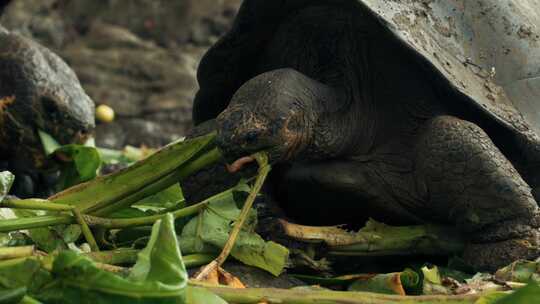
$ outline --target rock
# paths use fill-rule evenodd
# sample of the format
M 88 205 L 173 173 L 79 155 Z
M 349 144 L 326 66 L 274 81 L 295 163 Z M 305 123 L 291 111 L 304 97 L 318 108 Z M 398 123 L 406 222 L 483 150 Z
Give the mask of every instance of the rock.
M 123 28 L 102 23 L 95 23 L 86 35 L 64 49 L 61 54 L 77 73 L 86 91 L 97 103 L 111 107 L 117 115 L 116 124 L 97 128 L 97 143 L 112 148 L 120 148 L 126 144 L 137 145 L 144 144 L 153 146 L 165 144 L 184 135 L 191 124 L 191 106 L 197 89 L 196 74 L 196 66 L 204 50 L 203 48 L 163 48 L 153 43 L 139 39 L 134 34 Z M 110 137 L 102 132 L 109 132 L 115 127 L 121 127 L 127 136 L 118 137 L 113 144 Z
M 0 23 L 8 29 L 25 36 L 30 37 L 36 40 L 40 43 L 52 49 L 59 49 L 71 38 L 73 38 L 75 33 L 61 16 L 57 8 L 55 0 L 19 0 L 12 1 L 5 7 L 0 19 Z
M 121 148 L 127 144 L 136 145 L 160 146 L 185 135 L 191 127 L 191 111 L 193 99 L 197 89 L 196 72 L 199 60 L 210 45 L 230 27 L 241 0 L 186 0 L 173 2 L 162 0 L 140 0 L 120 1 L 114 0 L 92 1 L 48 0 L 16 0 L 8 5 L 0 19 L 0 23 L 9 29 L 30 37 L 55 50 L 76 72 L 85 90 L 96 103 L 110 106 L 115 111 L 115 119 L 112 123 L 97 126 L 96 142 L 100 147 Z
M 83 32 L 89 28 L 94 21 L 98 20 L 123 27 L 131 31 L 143 39 L 151 40 L 160 45 L 180 45 L 190 42 L 207 45 L 211 42 L 212 38 L 222 34 L 228 28 L 241 1 L 237 0 L 187 0 L 179 1 L 157 0 L 142 0 L 120 1 L 111 0 L 95 1 L 77 1 L 61 0 L 58 5 L 65 14 L 65 18 L 77 24 L 78 31 Z

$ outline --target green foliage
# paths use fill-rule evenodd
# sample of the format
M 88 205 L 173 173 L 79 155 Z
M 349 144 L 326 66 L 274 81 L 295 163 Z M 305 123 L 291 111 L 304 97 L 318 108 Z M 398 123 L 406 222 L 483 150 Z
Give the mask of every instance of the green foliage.
M 511 293 L 499 292 L 493 292 L 483 296 L 476 301 L 475 304 L 527 304 L 540 303 L 540 287 L 539 283 L 535 282 L 531 282 L 523 287 Z
M 133 207 L 143 211 L 149 210 L 156 211 L 161 211 L 164 209 L 175 208 L 179 208 L 183 207 L 185 202 L 183 194 L 179 184 L 177 183 L 164 190 L 153 195 L 148 196 L 134 204 Z
M 151 156 L 125 169 L 114 174 L 96 178 L 85 186 L 72 191 L 64 192 L 56 196 L 52 201 L 58 203 L 76 205 L 81 211 L 94 210 L 123 198 L 160 179 L 171 173 L 181 165 L 192 159 L 195 155 L 206 147 L 213 140 L 214 134 L 198 138 L 189 141 L 173 143 L 162 149 Z M 154 193 L 148 193 L 149 196 Z
M 20 288 L 1 290 L 0 291 L 0 303 L 8 303 L 6 304 L 12 303 L 14 304 L 18 303 L 22 300 L 25 295 L 27 291 L 25 287 L 20 287 Z
M 221 298 L 207 290 L 203 288 L 197 287 L 189 287 L 187 290 L 187 299 L 186 303 L 191 304 L 227 304 L 227 302 Z
M 540 285 L 535 282 L 531 282 L 531 283 L 521 288 L 509 295 L 502 297 L 494 302 L 494 304 L 525 304 L 540 303 Z
M 407 269 L 402 272 L 384 274 L 368 275 L 359 275 L 353 283 L 347 288 L 351 291 L 361 291 L 374 292 L 384 294 L 392 294 L 405 295 L 407 290 L 417 289 L 421 284 L 420 277 L 414 270 Z
M 61 173 L 59 181 L 57 185 L 58 189 L 56 190 L 62 190 L 72 186 L 95 178 L 101 165 L 101 158 L 99 153 L 95 147 L 90 147 L 81 145 L 69 144 L 71 145 L 66 145 L 59 148 L 53 153 L 56 155 L 60 154 L 72 161 L 61 163 Z
M 94 304 L 105 303 L 209 303 L 221 304 L 225 302 L 210 292 L 196 288 L 188 292 L 187 279 L 187 273 L 183 262 L 175 232 L 173 218 L 170 214 L 166 214 L 163 218 L 154 224 L 149 242 L 146 248 L 140 252 L 136 263 L 128 277 L 123 276 L 103 270 L 89 259 L 72 251 L 66 250 L 58 254 L 54 259 L 51 273 L 43 268 L 47 261 L 34 258 L 19 259 L 0 262 L 0 299 L 0 303 L 18 303 L 26 294 L 25 302 L 30 303 L 36 303 L 36 299 L 44 303 L 90 303 Z
M 49 253 L 59 250 L 67 249 L 67 244 L 74 241 L 79 236 L 80 230 L 77 226 L 75 226 L 64 231 L 68 226 L 56 226 L 54 227 L 49 227 L 29 229 L 27 230 L 27 234 L 34 243 L 42 250 Z M 13 209 L 13 211 L 18 218 L 30 218 L 47 214 L 47 212 L 21 209 Z M 75 232 L 75 239 L 71 238 L 71 233 Z
M 536 262 L 524 260 L 518 260 L 505 267 L 498 270 L 495 275 L 498 280 L 508 281 L 526 283 L 532 280 L 540 284 L 540 262 Z
M 140 254 L 131 274 L 127 279 L 112 273 L 97 268 L 93 262 L 82 256 L 70 251 L 63 251 L 55 260 L 52 272 L 57 280 L 52 288 L 47 289 L 37 297 L 47 303 L 53 300 L 63 303 L 185 303 L 185 291 L 187 284 L 187 276 L 175 236 L 172 216 L 168 215 L 154 225 L 151 240 L 148 245 Z
M 100 154 L 93 144 L 87 145 L 70 144 L 62 146 L 50 135 L 45 132 L 38 130 L 38 131 L 45 154 L 51 157 L 57 156 L 64 161 L 58 161 L 59 168 L 61 173 L 60 178 L 57 184 L 57 191 L 62 190 L 69 187 L 95 178 L 102 162 Z
M 234 222 L 238 217 L 240 212 L 234 191 L 213 201 L 196 217 L 191 220 L 184 228 L 181 237 L 181 241 L 182 250 L 187 253 L 209 253 L 216 252 L 223 248 L 228 238 Z M 274 242 L 266 242 L 259 235 L 254 232 L 257 216 L 256 211 L 252 210 L 249 215 L 247 220 L 231 252 L 232 256 L 243 263 L 263 269 L 277 276 L 283 271 L 287 264 L 289 252 L 288 249 Z M 238 184 L 236 194 L 246 191 L 247 184 Z

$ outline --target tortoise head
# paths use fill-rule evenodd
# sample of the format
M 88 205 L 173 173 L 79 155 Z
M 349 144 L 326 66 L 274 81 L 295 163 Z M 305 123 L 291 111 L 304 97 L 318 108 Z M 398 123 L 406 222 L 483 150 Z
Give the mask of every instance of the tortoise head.
M 74 73 L 63 60 L 44 47 L 30 40 L 14 34 L 0 32 L 0 97 L 3 101 L 0 105 L 0 142 L 2 146 L 2 154 L 7 155 L 16 159 L 23 158 L 28 162 L 28 157 L 32 158 L 34 167 L 39 166 L 36 162 L 43 159 L 42 150 L 37 131 L 39 129 L 49 133 L 62 144 L 75 143 L 81 143 L 91 136 L 94 126 L 94 103 L 85 93 Z
M 217 117 L 217 142 L 229 161 L 263 150 L 268 152 L 271 162 L 283 161 L 303 158 L 307 149 L 313 142 L 313 124 L 317 122 L 319 113 L 318 109 L 321 96 L 328 94 L 328 87 L 311 79 L 292 69 L 280 69 L 264 73 L 253 78 L 240 87 L 233 97 L 227 109 Z

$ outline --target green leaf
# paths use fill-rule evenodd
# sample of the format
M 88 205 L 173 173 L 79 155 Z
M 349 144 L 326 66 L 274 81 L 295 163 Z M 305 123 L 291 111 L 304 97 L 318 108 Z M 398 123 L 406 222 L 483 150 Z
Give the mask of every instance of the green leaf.
M 489 292 L 486 294 L 482 296 L 473 303 L 475 304 L 493 304 L 498 300 L 508 295 L 506 292 L 498 291 L 492 291 L 494 292 Z
M 439 285 L 442 283 L 440 275 L 437 266 L 430 267 L 426 266 L 425 266 L 421 268 L 421 270 L 424 276 L 424 281 L 427 282 Z
M 13 184 L 15 177 L 11 172 L 7 171 L 3 171 L 1 172 L 0 173 L 0 202 L 2 202 L 5 197 L 6 196 L 7 196 Z
M 135 282 L 97 268 L 93 262 L 87 258 L 72 251 L 64 251 L 58 255 L 54 262 L 53 269 L 53 273 L 55 276 L 55 283 L 48 286 L 39 293 L 35 295 L 37 299 L 47 303 L 91 303 L 95 304 L 106 303 L 117 303 L 121 304 L 126 303 L 184 303 L 184 284 L 178 285 L 174 285 L 164 284 L 158 281 Z
M 420 269 L 423 275 L 423 294 L 427 295 L 440 294 L 451 294 L 451 291 L 446 287 L 442 285 L 442 279 L 437 266 L 425 266 Z
M 171 173 L 181 165 L 188 161 L 207 146 L 213 139 L 215 134 L 201 137 L 189 141 L 172 143 L 145 159 L 133 165 L 114 174 L 98 177 L 92 181 L 70 189 L 58 194 L 51 199 L 52 202 L 65 204 L 76 205 L 83 211 L 91 210 L 119 200 L 149 184 L 153 183 Z
M 98 169 L 101 165 L 101 157 L 98 151 L 94 146 L 93 140 L 88 140 L 84 145 L 74 144 L 70 144 L 62 146 L 50 135 L 40 130 L 38 130 L 39 135 L 46 154 L 47 156 L 55 154 L 60 154 L 72 161 L 60 162 L 61 175 L 56 189 L 59 191 L 74 185 L 87 181 L 96 177 Z
M 42 144 L 44 149 L 44 151 L 47 156 L 52 154 L 53 153 L 61 146 L 52 136 L 45 132 L 41 130 L 37 130 Z
M 50 273 L 42 268 L 41 267 L 42 263 L 33 258 L 23 258 L 19 259 L 15 259 L 0 261 L 0 288 L 7 289 L 14 289 L 24 287 L 30 292 L 35 292 L 51 281 L 52 277 Z
M 71 145 L 66 145 L 59 148 L 53 153 L 58 154 L 60 153 L 72 159 L 72 163 L 63 163 L 63 189 L 92 179 L 96 177 L 98 170 L 101 165 L 101 158 L 96 148 L 81 145 L 69 144 Z
M 12 289 L 16 288 L 25 287 L 30 284 L 33 276 L 38 271 L 41 266 L 39 262 L 35 260 L 31 259 L 18 259 L 16 260 L 6 260 L 0 262 L 0 287 L 7 289 Z
M 27 291 L 25 287 L 20 287 L 20 288 L 1 290 L 0 288 L 0 303 L 4 303 L 8 304 L 12 303 L 15 304 L 20 302 L 26 294 Z
M 240 210 L 237 206 L 234 193 L 230 193 L 229 195 L 223 196 L 216 200 L 209 203 L 208 207 L 203 210 L 198 216 L 193 219 L 184 227 L 181 237 L 181 242 L 182 250 L 187 253 L 210 253 L 218 251 L 224 246 L 228 238 L 234 222 L 240 214 Z M 274 242 L 266 242 L 257 234 L 254 231 L 257 216 L 255 210 L 251 210 L 247 220 L 239 235 L 233 248 L 231 254 L 234 258 L 248 265 L 254 266 L 265 270 L 277 276 L 283 271 L 287 264 L 289 252 L 288 249 Z
M 70 251 L 61 252 L 54 261 L 53 273 L 57 279 L 56 283 L 38 295 L 38 299 L 45 302 L 66 303 L 179 303 L 185 303 L 185 295 L 187 283 L 187 275 L 176 238 L 172 214 L 168 214 L 154 224 L 150 240 L 146 248 L 139 253 L 137 262 L 128 278 L 124 278 L 97 268 L 93 262 L 87 258 Z
M 189 304 L 227 304 L 227 302 L 221 298 L 207 290 L 203 288 L 189 286 L 187 290 L 187 299 L 186 303 Z
M 532 282 L 527 285 L 519 289 L 508 295 L 499 298 L 494 301 L 493 304 L 525 304 L 540 303 L 540 286 L 537 282 Z M 488 304 L 492 304 L 489 301 Z
M 134 207 L 143 211 L 151 210 L 156 212 L 167 208 L 176 207 L 181 208 L 184 204 L 184 197 L 181 189 L 179 184 L 177 183 L 166 189 L 153 195 L 147 197 L 134 204 L 133 207 Z
M 356 281 L 349 286 L 349 291 L 360 291 L 373 292 L 385 294 L 390 294 L 405 295 L 407 290 L 416 289 L 420 284 L 420 277 L 414 270 L 407 269 L 402 272 L 384 274 L 368 275 L 359 275 Z
M 495 273 L 495 277 L 499 280 L 504 281 L 508 281 L 526 283 L 532 280 L 540 284 L 540 263 L 531 261 L 523 260 L 519 260 L 514 262 L 507 266 L 500 269 Z
M 145 212 L 139 209 L 134 208 L 130 207 L 131 208 L 125 208 L 114 212 L 107 216 L 107 217 L 112 218 L 132 218 L 148 216 L 155 215 L 156 213 L 157 212 L 149 211 Z
M 166 284 L 177 285 L 183 287 L 187 286 L 187 273 L 181 256 L 180 249 L 174 229 L 174 217 L 169 213 L 161 220 L 156 222 L 153 227 L 151 237 L 145 249 L 139 253 L 137 262 L 134 266 L 130 274 L 129 278 L 135 281 L 159 281 Z
M 62 230 L 62 227 L 46 227 L 40 228 L 28 229 L 28 235 L 37 246 L 42 250 L 49 253 L 53 252 L 58 250 L 67 249 L 67 242 L 65 242 L 64 233 Z M 44 215 L 48 214 L 47 212 L 30 210 L 18 209 L 13 209 L 13 211 L 18 218 L 30 218 L 35 217 L 39 215 Z M 76 230 L 78 237 L 80 230 Z

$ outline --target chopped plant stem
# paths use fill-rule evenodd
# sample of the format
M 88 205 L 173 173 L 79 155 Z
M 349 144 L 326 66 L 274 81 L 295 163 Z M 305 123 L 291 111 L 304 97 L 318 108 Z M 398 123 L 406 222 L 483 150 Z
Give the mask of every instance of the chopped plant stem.
M 16 230 L 36 228 L 61 224 L 69 224 L 78 223 L 76 219 L 72 216 L 66 215 L 59 215 L 57 216 L 43 216 L 30 218 L 12 219 L 0 221 L 0 232 L 8 232 Z M 158 214 L 150 216 L 142 217 L 119 219 L 98 217 L 89 215 L 81 214 L 84 221 L 89 227 L 95 227 L 113 229 L 149 225 L 153 224 L 157 220 L 162 218 L 163 214 Z M 229 194 L 236 189 L 234 187 L 217 194 L 199 203 L 171 212 L 174 218 L 180 218 L 189 216 L 195 214 L 211 202 Z
M 101 195 L 101 199 L 106 201 L 105 205 L 101 205 L 102 209 L 94 210 L 94 215 L 98 215 L 102 216 L 130 206 L 143 198 L 154 194 L 169 187 L 195 172 L 221 159 L 221 152 L 216 148 L 214 148 L 183 165 L 172 173 L 155 182 L 148 185 L 138 191 L 127 196 L 115 202 L 109 203 L 107 195 Z M 8 232 L 17 230 L 37 228 L 49 226 L 77 223 L 75 218 L 70 215 L 53 215 L 39 216 L 28 218 L 9 219 L 0 221 L 0 232 Z M 77 191 L 88 192 L 87 188 L 79 185 L 65 190 L 64 189 L 63 195 L 56 196 L 64 201 L 71 195 L 79 196 L 79 194 L 75 194 Z M 104 223 L 104 225 L 108 225 L 110 219 L 104 220 L 97 218 L 91 218 L 98 223 Z M 182 213 L 187 211 L 190 216 L 190 209 L 173 213 L 175 217 L 183 217 Z M 85 214 L 87 211 L 81 212 L 89 225 L 93 226 Z M 150 219 L 150 222 L 145 222 L 134 226 L 154 223 L 155 219 Z M 87 196 L 91 196 L 91 193 L 86 193 Z M 114 191 L 111 195 L 117 195 Z M 122 221 L 121 225 L 127 224 Z
M 464 295 L 455 295 L 409 296 L 388 295 L 368 292 L 353 292 L 322 290 L 282 289 L 270 288 L 248 288 L 242 289 L 212 285 L 207 283 L 190 280 L 190 285 L 202 287 L 214 293 L 229 303 L 255 304 L 259 303 L 302 304 L 329 304 L 337 303 L 360 304 L 435 304 L 474 304 L 482 295 L 481 293 Z
M 71 215 L 46 215 L 42 216 L 23 218 L 0 220 L 0 232 L 9 232 L 19 230 L 27 229 L 38 228 L 56 225 L 71 224 L 76 223 L 75 218 Z
M 82 254 L 98 263 L 111 265 L 126 264 L 134 264 L 137 260 L 140 250 L 135 249 L 123 248 L 124 249 L 119 249 L 108 251 L 93 252 Z M 215 259 L 216 255 L 210 254 L 192 254 L 190 255 L 182 256 L 185 266 L 189 268 L 203 265 Z
M 161 179 L 147 185 L 138 191 L 116 202 L 106 205 L 97 205 L 89 209 L 88 213 L 93 215 L 102 216 L 110 214 L 114 212 L 128 207 L 142 199 L 166 189 L 176 183 L 207 166 L 212 164 L 221 159 L 222 155 L 220 151 L 216 148 L 215 148 L 205 153 L 196 159 L 187 163 Z
M 271 168 L 268 162 L 268 158 L 265 152 L 258 152 L 252 156 L 257 162 L 259 166 L 258 175 L 254 185 L 248 196 L 237 220 L 236 221 L 228 239 L 223 248 L 219 256 L 213 261 L 203 268 L 195 278 L 197 280 L 204 280 L 209 274 L 222 265 L 229 255 L 235 243 L 239 233 L 246 219 L 255 199 L 259 192 Z
M 215 133 L 205 135 L 186 142 L 176 142 L 168 145 L 158 151 L 152 155 L 120 171 L 107 175 L 98 177 L 88 182 L 77 185 L 54 195 L 48 199 L 56 203 L 74 205 L 83 213 L 88 213 L 89 210 L 97 210 L 124 199 L 154 183 L 176 171 L 186 172 L 183 168 L 187 167 L 193 171 L 187 172 L 187 176 L 194 171 L 197 171 L 200 167 L 192 167 L 187 163 L 200 163 L 207 159 L 216 149 L 204 152 L 212 143 Z M 145 193 L 144 197 L 155 193 Z M 220 155 L 219 151 L 215 152 Z
M 75 208 L 74 206 L 53 203 L 47 200 L 43 199 L 34 199 L 36 198 L 28 199 L 18 199 L 9 197 L 0 202 L 0 208 L 5 208 L 26 209 L 35 210 L 58 211 L 69 211 Z
M 91 249 L 95 252 L 99 252 L 100 250 L 94 237 L 84 218 L 78 209 L 73 209 L 72 211 L 74 215 L 76 220 L 81 227 L 81 230 Z
M 89 226 L 97 226 L 110 229 L 116 228 L 122 228 L 138 226 L 150 225 L 163 217 L 163 213 L 150 216 L 132 218 L 118 219 L 97 217 L 88 215 L 83 215 Z M 223 196 L 226 196 L 236 188 L 230 188 L 230 189 L 215 195 L 199 203 L 175 211 L 171 213 L 175 219 L 193 215 L 210 203 L 210 202 Z
M 139 250 L 133 249 L 118 249 L 109 251 L 91 252 L 83 254 L 96 262 L 113 265 L 124 264 L 131 264 L 136 262 Z
M 35 252 L 35 248 L 32 244 L 31 246 L 6 247 L 0 247 L 0 260 L 4 260 L 32 256 Z

